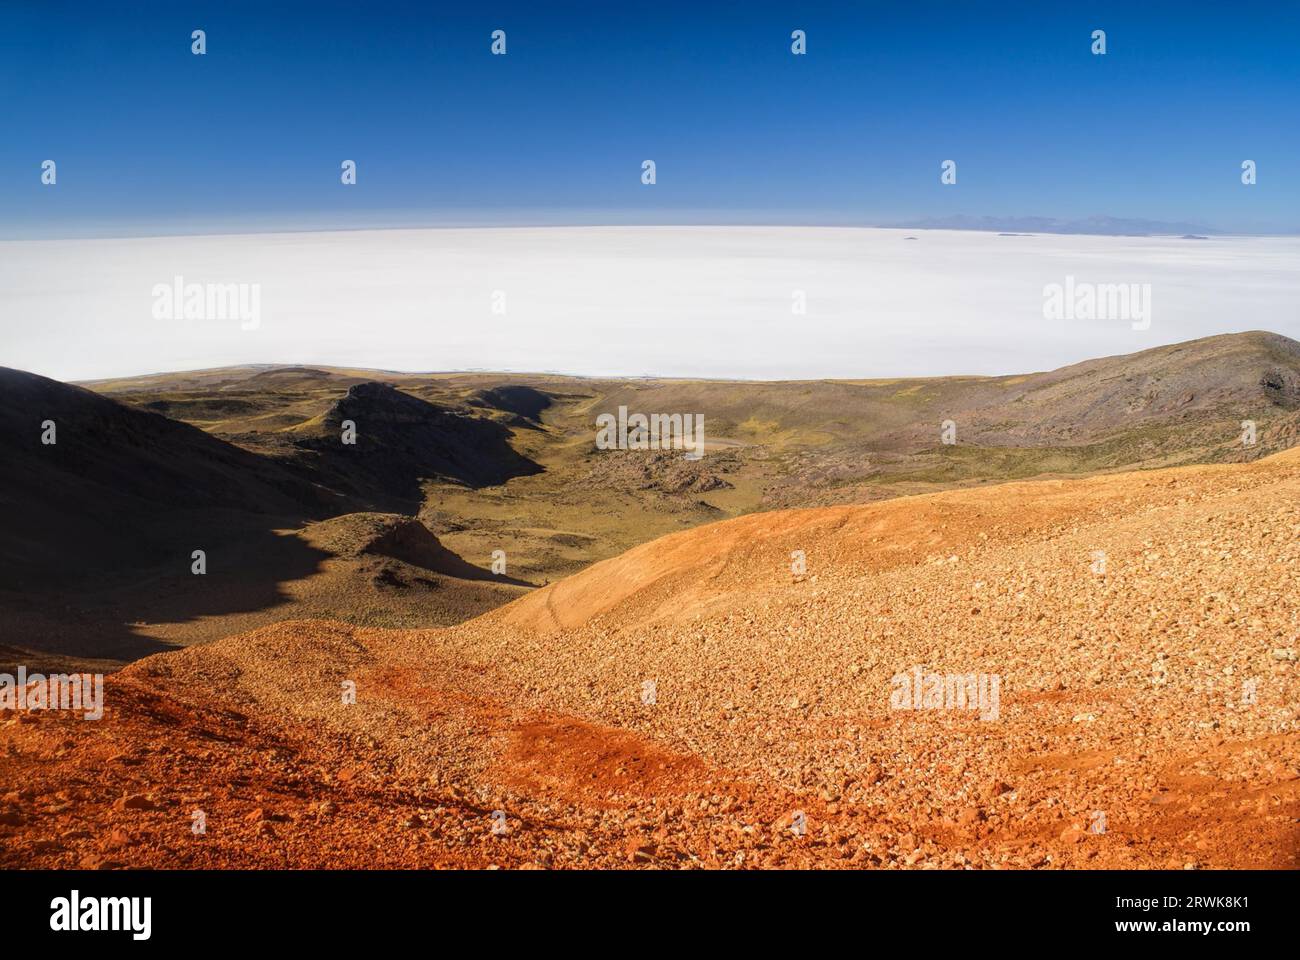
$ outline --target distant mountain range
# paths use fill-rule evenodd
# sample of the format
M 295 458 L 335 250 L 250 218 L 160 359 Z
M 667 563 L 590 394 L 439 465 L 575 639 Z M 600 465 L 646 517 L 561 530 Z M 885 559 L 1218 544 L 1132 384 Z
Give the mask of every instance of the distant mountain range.
M 1001 232 L 1123 236 L 1153 236 L 1157 235 L 1194 236 L 1224 233 L 1204 224 L 1098 216 L 1075 220 L 1065 220 L 1048 217 L 1003 217 L 956 215 L 952 216 L 914 220 L 884 225 L 891 228 L 906 229 L 938 229 Z

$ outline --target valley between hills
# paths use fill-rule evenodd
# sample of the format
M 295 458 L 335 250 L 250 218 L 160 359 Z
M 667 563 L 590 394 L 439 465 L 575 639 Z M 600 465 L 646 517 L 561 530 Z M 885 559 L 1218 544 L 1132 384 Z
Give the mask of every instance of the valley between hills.
M 10 523 L 0 549 L 2 668 L 107 672 L 105 719 L 92 724 L 56 711 L 19 713 L 1 722 L 0 864 L 5 866 L 554 867 L 1294 867 L 1300 846 L 1296 566 L 1300 344 L 1272 333 L 1221 336 L 1019 376 L 873 381 L 733 382 L 475 373 L 420 374 L 281 366 L 217 369 L 75 385 L 0 370 L 1 500 Z M 706 455 L 595 448 L 593 423 L 616 408 L 704 416 Z M 1001 677 L 1001 714 L 891 709 L 890 679 L 913 668 Z M 338 443 L 345 421 L 356 425 L 356 445 Z M 40 442 L 45 420 L 57 425 L 57 444 Z M 207 833 L 191 832 L 193 811 L 204 812 Z

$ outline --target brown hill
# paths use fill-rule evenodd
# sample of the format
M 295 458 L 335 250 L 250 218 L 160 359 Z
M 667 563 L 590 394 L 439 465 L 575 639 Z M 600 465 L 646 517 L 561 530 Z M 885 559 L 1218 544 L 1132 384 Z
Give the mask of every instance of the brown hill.
M 487 580 L 497 583 L 529 586 L 522 582 L 469 563 L 446 547 L 418 520 L 403 515 L 360 512 L 346 515 L 314 524 L 310 529 L 310 542 L 341 558 L 386 557 L 425 571 L 463 580 Z
M 227 443 L 187 424 L 122 404 L 86 389 L 15 370 L 0 368 L 0 442 L 8 452 L 0 462 L 0 508 L 6 517 L 6 535 L 0 546 L 0 578 L 8 585 L 46 586 L 73 582 L 118 571 L 170 563 L 187 568 L 199 534 L 215 534 L 223 541 L 235 526 L 247 532 L 267 529 L 269 519 L 322 517 L 337 509 L 337 498 L 309 484 L 274 461 Z M 42 443 L 45 421 L 54 423 L 56 444 Z
M 509 430 L 496 422 L 437 405 L 377 382 L 355 384 L 319 418 L 294 427 L 293 442 L 299 454 L 293 460 L 334 485 L 344 488 L 362 502 L 391 506 L 410 512 L 417 511 L 422 499 L 421 480 L 435 480 L 477 487 L 500 485 L 511 478 L 541 472 L 542 467 L 512 449 Z M 341 439 L 345 422 L 355 425 L 355 444 L 344 444 Z
M 517 418 L 535 424 L 540 422 L 542 413 L 552 405 L 554 401 L 550 395 L 529 386 L 508 384 L 500 386 L 478 390 L 466 401 L 471 405 L 503 411 L 512 414 Z
M 1044 437 L 1054 433 L 1062 438 L 1138 424 L 1158 418 L 1219 410 L 1235 416 L 1256 416 L 1274 409 L 1292 411 L 1300 408 L 1300 343 L 1277 334 L 1253 332 L 1205 338 L 1116 357 L 1091 360 L 1003 385 L 1014 388 L 1010 403 L 1025 404 L 1046 415 L 1035 419 Z

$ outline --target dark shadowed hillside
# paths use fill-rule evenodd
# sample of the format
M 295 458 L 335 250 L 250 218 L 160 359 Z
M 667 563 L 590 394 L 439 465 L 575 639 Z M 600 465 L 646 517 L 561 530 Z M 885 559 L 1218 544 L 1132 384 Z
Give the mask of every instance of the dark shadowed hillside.
M 421 501 L 421 480 L 448 481 L 474 488 L 499 485 L 512 478 L 541 472 L 541 466 L 512 449 L 509 429 L 496 422 L 433 404 L 376 381 L 354 385 L 319 418 L 303 424 L 292 432 L 297 461 L 340 486 L 361 501 L 410 512 L 418 511 Z M 355 444 L 343 443 L 344 423 L 354 425 Z
M 503 386 L 476 391 L 467 402 L 472 406 L 488 408 L 511 413 L 522 419 L 536 423 L 540 421 L 542 412 L 551 406 L 553 402 L 552 396 L 528 386 L 516 385 L 503 385 Z
M 339 511 L 338 497 L 306 482 L 276 462 L 226 442 L 185 423 L 128 406 L 88 390 L 16 370 L 0 369 L 0 440 L 6 452 L 0 463 L 0 508 L 4 509 L 6 533 L 0 545 L 0 575 L 8 584 L 53 584 L 171 562 L 185 569 L 199 531 L 265 531 L 271 518 L 311 518 Z M 53 423 L 55 444 L 41 443 L 46 420 Z

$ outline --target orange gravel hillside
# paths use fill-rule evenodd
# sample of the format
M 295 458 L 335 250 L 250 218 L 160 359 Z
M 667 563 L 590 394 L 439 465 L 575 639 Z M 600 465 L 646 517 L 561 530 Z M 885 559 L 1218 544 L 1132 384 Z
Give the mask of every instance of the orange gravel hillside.
M 96 724 L 54 713 L 21 714 L 1 727 L 0 861 L 5 865 L 715 867 L 1295 867 L 1300 849 L 1300 683 L 1297 678 L 1300 452 L 1254 462 L 992 486 L 865 505 L 754 514 L 657 539 L 454 628 L 414 631 L 361 629 L 327 621 L 296 621 L 138 662 L 108 679 L 106 718 Z M 994 709 L 897 709 L 890 696 L 915 673 L 998 679 Z M 343 703 L 343 683 L 355 683 L 356 704 Z M 202 811 L 207 833 L 193 833 L 194 811 Z

